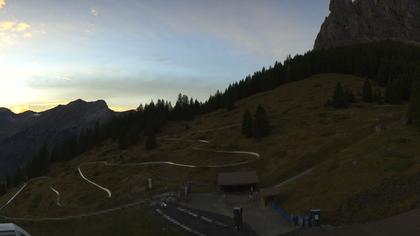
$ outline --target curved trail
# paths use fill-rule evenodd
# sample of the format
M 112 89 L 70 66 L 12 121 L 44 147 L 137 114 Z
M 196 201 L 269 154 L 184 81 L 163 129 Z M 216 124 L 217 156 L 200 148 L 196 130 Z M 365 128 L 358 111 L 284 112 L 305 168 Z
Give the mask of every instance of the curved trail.
M 28 184 L 29 183 L 24 183 L 24 185 L 9 199 L 1 208 L 0 206 L 0 211 L 2 210 L 10 204 L 23 190 Z
M 91 165 L 100 164 L 108 166 L 123 167 L 145 166 L 158 165 L 165 165 L 188 168 L 224 168 L 245 165 L 253 162 L 261 158 L 260 154 L 255 152 L 241 151 L 235 151 L 215 150 L 193 147 L 194 150 L 208 151 L 208 152 L 232 154 L 249 155 L 255 157 L 256 159 L 247 161 L 243 161 L 229 164 L 215 165 L 195 165 L 165 161 L 154 161 L 124 164 L 116 164 L 105 162 L 107 161 L 89 162 L 83 163 L 78 166 L 77 170 L 81 178 L 88 183 L 98 188 L 106 193 L 108 198 L 112 198 L 112 191 L 88 178 L 82 173 L 82 167 L 86 165 Z M 9 217 L 0 215 L 2 217 L 9 220 L 32 221 L 54 221 L 74 219 L 105 214 L 115 211 L 135 206 L 147 202 L 144 200 L 138 202 L 132 203 L 117 207 L 95 212 L 76 215 L 63 217 L 51 217 L 23 218 Z M 36 180 L 43 179 L 47 179 L 50 177 L 40 177 L 31 180 L 23 184 L 23 185 L 0 209 L 0 211 L 9 205 L 28 185 L 30 183 Z M 188 140 L 172 138 L 164 138 L 168 141 L 177 141 L 184 142 L 188 141 L 193 142 L 198 142 L 204 144 L 210 143 L 210 141 L 201 139 L 202 140 Z M 62 207 L 60 200 L 60 192 L 51 186 L 49 187 L 57 196 L 56 202 L 57 206 Z M 237 126 L 236 125 L 229 126 L 211 130 L 201 131 L 206 132 L 217 130 L 220 130 Z
M 134 163 L 124 164 L 115 164 L 104 161 L 100 161 L 96 162 L 89 162 L 81 164 L 78 168 L 78 172 L 83 179 L 92 185 L 107 193 L 108 198 L 112 198 L 112 191 L 109 189 L 97 183 L 90 179 L 86 178 L 81 169 L 82 166 L 87 165 L 101 164 L 103 165 L 115 167 L 128 167 L 143 166 L 160 165 L 164 165 L 180 167 L 191 168 L 221 168 L 234 167 L 243 165 L 251 163 L 252 161 L 245 161 L 228 164 L 216 165 L 193 165 L 189 164 L 179 163 L 168 161 L 154 161 Z M 216 153 L 237 154 L 244 155 L 248 155 L 258 158 L 253 161 L 255 161 L 260 158 L 260 154 L 255 152 L 241 151 L 231 151 L 217 150 L 213 150 L 198 148 L 193 148 L 194 150 L 198 150 L 212 152 Z M 211 143 L 207 140 L 187 140 L 172 138 L 165 138 L 165 140 L 170 141 L 183 141 L 205 143 Z
M 29 184 L 38 180 L 47 179 L 51 178 L 49 177 L 45 177 L 39 177 L 32 179 L 27 182 L 24 183 L 18 190 L 4 205 L 0 207 L 0 211 L 7 207 L 22 191 L 26 188 Z M 63 207 L 62 206 L 60 202 L 60 195 L 59 191 L 54 188 L 51 185 L 50 188 L 57 196 L 56 203 L 59 207 Z
M 112 192 L 108 189 L 100 185 L 89 179 L 84 176 L 81 170 L 81 166 L 84 165 L 100 163 L 102 164 L 106 164 L 106 162 L 87 162 L 89 163 L 85 163 L 79 166 L 77 170 L 81 177 L 83 179 L 89 183 L 102 190 L 106 192 L 108 196 L 108 198 L 111 198 L 112 196 Z
M 60 202 L 60 192 L 51 186 L 50 187 L 50 188 L 56 195 L 57 196 L 56 201 L 57 206 L 62 207 L 62 204 Z

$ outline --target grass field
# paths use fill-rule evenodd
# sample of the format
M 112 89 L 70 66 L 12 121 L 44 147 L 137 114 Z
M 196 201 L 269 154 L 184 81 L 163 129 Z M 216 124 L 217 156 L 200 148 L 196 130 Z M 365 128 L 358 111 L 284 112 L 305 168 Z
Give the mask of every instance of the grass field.
M 389 204 L 387 200 L 377 203 L 370 212 L 356 211 L 343 219 L 342 211 L 351 212 L 356 208 L 357 199 L 372 198 L 369 190 L 378 188 L 388 182 L 414 178 L 420 172 L 419 149 L 420 133 L 411 127 L 402 125 L 400 121 L 405 111 L 405 106 L 397 106 L 356 103 L 349 109 L 337 110 L 323 106 L 331 96 L 338 81 L 356 93 L 361 90 L 364 79 L 348 75 L 324 74 L 311 77 L 305 80 L 283 85 L 274 90 L 252 96 L 236 103 L 234 111 L 221 110 L 198 117 L 191 122 L 169 122 L 159 136 L 179 138 L 186 140 L 207 139 L 209 144 L 187 141 L 172 141 L 162 138 L 158 138 L 159 147 L 152 151 L 145 151 L 143 142 L 122 152 L 114 143 L 108 143 L 101 147 L 90 151 L 67 163 L 54 165 L 50 173 L 50 179 L 34 182 L 5 210 L 6 214 L 16 216 L 58 216 L 75 214 L 109 208 L 151 196 L 144 191 L 147 178 L 154 177 L 156 185 L 156 193 L 177 188 L 181 182 L 193 181 L 193 191 L 208 192 L 216 191 L 216 177 L 219 172 L 247 170 L 256 170 L 261 180 L 260 186 L 265 187 L 277 184 L 310 168 L 314 168 L 313 172 L 282 187 L 278 202 L 292 213 L 302 213 L 311 208 L 321 208 L 325 218 L 332 222 L 346 222 L 361 221 L 388 216 L 412 208 L 416 202 L 415 193 L 402 194 L 392 206 L 382 210 L 384 205 Z M 99 165 L 84 166 L 83 171 L 87 177 L 108 188 L 113 192 L 112 198 L 107 198 L 106 193 L 80 179 L 76 171 L 80 164 L 93 161 L 107 161 L 111 163 L 134 163 L 148 161 L 169 161 L 199 165 L 234 163 L 252 158 L 245 155 L 229 155 L 194 149 L 198 147 L 211 150 L 239 150 L 257 152 L 261 154 L 261 159 L 243 166 L 218 169 L 206 168 L 198 169 L 164 166 L 134 167 L 122 167 Z M 262 104 L 267 111 L 272 129 L 271 136 L 257 140 L 243 138 L 240 127 L 243 113 L 247 108 L 254 113 L 258 104 Z M 55 196 L 48 186 L 54 186 L 62 195 L 63 209 L 55 205 Z M 376 125 L 384 125 L 386 129 L 378 133 L 374 131 Z M 49 224 L 33 224 L 32 229 L 48 227 Z M 0 202 L 5 202 L 11 193 L 0 198 Z M 96 224 L 107 224 L 105 219 Z M 83 221 L 70 223 L 83 225 Z M 63 223 L 63 229 L 69 225 Z
M 111 214 L 93 217 L 82 218 L 75 220 L 44 222 L 29 223 L 17 222 L 18 224 L 34 236 L 75 236 L 89 236 L 93 235 L 110 236 L 122 235 L 127 236 L 150 235 L 183 235 L 169 226 L 167 228 L 166 223 L 162 224 L 161 220 L 155 216 L 153 216 L 149 213 L 145 213 L 146 210 L 142 207 L 136 207 L 131 209 L 119 211 Z

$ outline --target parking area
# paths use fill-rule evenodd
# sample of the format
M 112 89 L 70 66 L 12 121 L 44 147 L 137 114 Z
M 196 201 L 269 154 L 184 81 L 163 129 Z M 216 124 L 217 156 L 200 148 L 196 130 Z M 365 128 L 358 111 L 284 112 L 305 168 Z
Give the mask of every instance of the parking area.
M 204 194 L 192 194 L 190 202 L 185 203 L 181 203 L 185 206 L 193 209 L 197 209 L 228 217 L 232 217 L 234 207 L 243 207 L 243 221 L 248 224 L 257 235 L 266 236 L 274 236 L 290 232 L 294 230 L 294 226 L 283 218 L 283 217 L 270 206 L 264 207 L 260 200 L 255 197 L 251 197 L 247 194 L 231 194 L 208 193 Z
M 206 211 L 198 210 L 175 204 L 165 204 L 165 206 L 161 205 L 155 208 L 154 212 L 161 217 L 164 224 L 169 224 L 176 227 L 189 234 L 199 236 L 206 236 L 215 235 L 226 236 L 233 235 L 256 236 L 257 234 L 249 225 L 245 224 L 242 229 L 238 232 L 235 228 L 234 220 L 230 217 Z

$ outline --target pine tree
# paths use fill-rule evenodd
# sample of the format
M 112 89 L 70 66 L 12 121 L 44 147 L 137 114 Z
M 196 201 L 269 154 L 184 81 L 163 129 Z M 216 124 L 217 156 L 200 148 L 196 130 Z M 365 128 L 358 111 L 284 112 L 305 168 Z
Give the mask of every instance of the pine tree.
M 416 69 L 413 80 L 412 85 L 411 95 L 409 108 L 408 112 L 408 116 L 410 123 L 420 128 L 420 64 Z
M 19 167 L 16 172 L 14 176 L 13 183 L 14 186 L 16 186 L 23 182 L 25 177 L 23 171 L 21 167 Z
M 0 180 L 0 196 L 2 196 L 7 193 L 7 188 L 6 181 L 2 180 Z
M 254 123 L 251 113 L 250 114 L 249 110 L 246 110 L 243 116 L 242 129 L 242 133 L 246 138 L 252 137 L 253 129 L 253 121 Z
M 268 135 L 270 132 L 270 128 L 267 117 L 265 109 L 260 105 L 258 105 L 255 115 L 254 123 L 253 128 L 253 136 L 257 138 L 263 137 Z
M 40 175 L 45 174 L 49 171 L 50 161 L 49 153 L 48 149 L 47 144 L 44 144 L 41 148 L 38 154 L 39 161 L 40 167 Z
M 374 101 L 373 96 L 373 90 L 370 82 L 369 79 L 366 79 L 366 80 L 363 87 L 362 96 L 364 102 L 370 103 Z
M 353 91 L 349 89 L 345 89 L 345 96 L 348 103 L 354 103 L 355 101 L 355 97 Z
M 153 129 L 149 128 L 147 132 L 146 133 L 146 137 L 147 135 L 146 139 L 145 146 L 147 150 L 151 150 L 156 148 L 157 146 L 156 138 L 155 133 Z
M 32 159 L 27 162 L 25 168 L 25 172 L 29 178 L 37 177 L 42 175 L 48 172 L 50 163 L 48 149 L 46 144 L 44 144 Z
M 348 108 L 349 104 L 348 99 L 342 86 L 341 83 L 337 83 L 334 93 L 333 97 L 332 106 L 336 108 Z

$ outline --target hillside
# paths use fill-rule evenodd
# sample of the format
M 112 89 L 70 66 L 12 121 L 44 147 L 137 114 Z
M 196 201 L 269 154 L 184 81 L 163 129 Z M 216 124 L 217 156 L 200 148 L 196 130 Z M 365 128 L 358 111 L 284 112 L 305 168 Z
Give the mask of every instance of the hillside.
M 417 184 L 415 178 L 420 174 L 420 160 L 416 154 L 420 151 L 418 145 L 420 134 L 411 127 L 402 125 L 401 120 L 406 109 L 400 105 L 380 105 L 357 102 L 344 111 L 323 106 L 332 95 L 337 81 L 356 93 L 362 89 L 364 79 L 355 76 L 335 74 L 321 74 L 299 81 L 283 85 L 271 91 L 260 93 L 237 102 L 233 110 L 221 110 L 200 116 L 190 122 L 169 122 L 158 136 L 158 149 L 146 152 L 143 138 L 139 145 L 120 151 L 117 144 L 109 142 L 66 163 L 54 164 L 48 178 L 33 180 L 1 213 L 14 217 L 34 218 L 70 216 L 107 209 L 146 199 L 153 195 L 175 189 L 183 182 L 193 181 L 193 192 L 217 192 L 216 177 L 218 172 L 245 170 L 256 170 L 260 178 L 260 188 L 276 185 L 294 176 L 311 169 L 299 179 L 282 185 L 278 203 L 293 213 L 300 213 L 311 208 L 321 208 L 325 218 L 334 223 L 363 221 L 395 214 L 413 208 L 418 200 L 419 192 L 396 187 L 388 190 L 389 181 L 408 183 L 405 179 L 415 179 L 411 182 Z M 258 104 L 262 104 L 267 112 L 272 129 L 271 136 L 257 140 L 243 138 L 240 127 L 244 111 L 248 109 L 254 112 Z M 92 232 L 82 232 L 84 223 L 79 220 L 70 220 L 63 224 L 33 223 L 26 226 L 42 236 L 51 229 L 66 231 L 70 228 L 78 235 L 92 235 Z M 247 165 L 220 168 L 192 168 L 157 164 L 144 166 L 134 164 L 148 161 L 167 161 L 189 165 L 223 165 L 249 161 Z M 78 171 L 79 166 L 85 176 L 113 192 L 110 198 L 106 192 L 82 179 Z M 145 190 L 148 177 L 154 177 L 156 188 L 152 193 Z M 226 153 L 238 150 L 260 153 L 260 159 L 251 155 Z M 0 198 L 0 203 L 6 203 L 17 189 Z M 109 214 L 109 218 L 127 215 L 118 211 Z M 372 204 L 372 210 L 361 211 L 363 204 Z M 143 210 L 132 212 L 139 218 L 143 217 Z M 383 197 L 375 197 L 376 189 L 384 193 Z M 131 229 L 129 220 L 119 223 Z M 60 191 L 59 206 L 56 193 L 50 187 Z M 377 124 L 387 129 L 375 132 Z M 107 224 L 106 216 L 98 224 Z M 114 235 L 108 231 L 100 235 Z M 388 198 L 387 190 L 393 191 Z M 352 212 L 343 218 L 343 213 Z M 74 226 L 81 229 L 80 233 Z
M 84 129 L 92 129 L 96 123 L 103 123 L 115 117 L 116 113 L 108 108 L 107 104 L 103 101 L 87 102 L 79 99 L 68 104 L 59 106 L 39 113 L 28 111 L 20 114 L 16 114 L 5 108 L 0 108 L 0 150 L 3 150 L 0 154 L 0 178 L 13 175 L 18 167 L 23 167 L 24 163 L 32 158 L 42 145 L 47 144 L 50 148 L 71 136 L 77 134 Z

